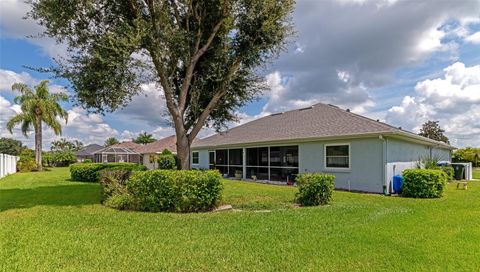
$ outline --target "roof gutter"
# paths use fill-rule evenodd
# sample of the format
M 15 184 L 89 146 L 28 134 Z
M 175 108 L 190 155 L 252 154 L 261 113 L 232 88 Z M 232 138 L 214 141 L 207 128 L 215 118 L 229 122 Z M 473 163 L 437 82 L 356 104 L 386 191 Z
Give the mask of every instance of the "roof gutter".
M 410 139 L 414 142 L 416 142 L 424 144 L 428 144 L 432 146 L 439 147 L 451 150 L 458 149 L 455 147 L 450 145 L 443 142 L 438 141 L 431 139 L 418 135 L 404 131 L 393 131 L 395 132 L 387 133 L 394 136 L 398 136 L 401 138 L 406 138 Z

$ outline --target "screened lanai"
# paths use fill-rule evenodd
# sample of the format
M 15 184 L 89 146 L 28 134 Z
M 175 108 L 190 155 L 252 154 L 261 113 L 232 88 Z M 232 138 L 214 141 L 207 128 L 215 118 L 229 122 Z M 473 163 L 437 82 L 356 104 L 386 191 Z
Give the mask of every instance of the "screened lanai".
M 141 155 L 134 151 L 129 148 L 117 146 L 112 146 L 101 149 L 94 153 L 94 158 L 95 162 L 109 163 L 112 162 L 122 162 L 141 163 Z

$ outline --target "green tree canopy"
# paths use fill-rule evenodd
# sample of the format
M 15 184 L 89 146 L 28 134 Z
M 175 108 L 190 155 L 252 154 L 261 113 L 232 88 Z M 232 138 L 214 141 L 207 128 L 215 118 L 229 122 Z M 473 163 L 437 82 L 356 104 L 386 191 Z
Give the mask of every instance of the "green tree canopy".
M 16 83 L 12 85 L 12 90 L 20 92 L 22 94 L 14 98 L 14 102 L 20 104 L 21 108 L 21 112 L 10 119 L 7 124 L 7 128 L 12 134 L 12 131 L 15 126 L 20 124 L 22 133 L 27 137 L 28 133 L 33 127 L 35 134 L 35 159 L 40 171 L 42 168 L 42 124 L 44 124 L 53 129 L 53 130 L 56 135 L 60 135 L 62 130 L 61 123 L 56 119 L 59 117 L 67 122 L 68 116 L 67 112 L 63 109 L 59 103 L 61 101 L 68 101 L 68 96 L 64 93 L 49 93 L 48 86 L 48 81 L 44 80 L 34 87 L 34 90 L 30 89 L 26 84 L 20 83 Z
M 10 155 L 17 156 L 26 148 L 20 140 L 16 140 L 11 138 L 2 137 L 1 139 L 0 137 L 0 154 L 6 154 Z
M 114 137 L 111 137 L 107 138 L 104 144 L 104 146 L 108 147 L 109 146 L 119 143 L 118 139 L 117 139 Z
M 31 0 L 32 10 L 29 15 L 47 29 L 44 34 L 68 45 L 70 55 L 53 70 L 59 76 L 69 79 L 80 103 L 99 112 L 113 111 L 127 104 L 133 96 L 141 93 L 140 84 L 155 82 L 165 98 L 167 108 L 176 131 L 178 155 L 182 168 L 189 168 L 190 145 L 205 124 L 220 130 L 229 122 L 237 120 L 236 110 L 259 95 L 266 87 L 260 69 L 284 49 L 287 37 L 292 33 L 291 13 L 294 6 L 294 0 L 151 0 L 127 1 L 107 0 L 89 1 Z
M 56 140 L 51 142 L 51 147 L 49 148 L 53 151 L 74 151 L 72 152 L 78 151 L 83 148 L 83 143 L 77 140 L 69 141 L 65 138 L 60 138 L 62 139 Z
M 466 148 L 461 148 L 454 151 L 452 158 L 453 162 L 472 162 L 473 166 L 476 167 L 480 167 L 480 148 L 468 147 L 464 147 Z
M 427 122 L 423 124 L 421 129 L 419 135 L 422 136 L 438 141 L 444 142 L 448 144 L 449 144 L 449 139 L 444 134 L 445 130 L 443 130 L 440 126 L 438 121 L 427 121 Z
M 154 136 L 152 134 L 148 134 L 145 132 L 138 134 L 137 138 L 133 139 L 133 143 L 134 142 L 138 144 L 143 144 L 143 145 L 154 142 L 156 141 L 156 139 L 152 137 Z

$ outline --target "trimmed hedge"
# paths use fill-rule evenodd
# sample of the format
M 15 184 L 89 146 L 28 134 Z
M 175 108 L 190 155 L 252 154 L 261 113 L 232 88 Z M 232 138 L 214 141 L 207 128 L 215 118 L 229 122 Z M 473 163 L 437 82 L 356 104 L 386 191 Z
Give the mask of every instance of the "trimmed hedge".
M 126 187 L 133 200 L 133 209 L 143 211 L 157 212 L 161 211 L 178 212 L 195 212 L 208 211 L 214 209 L 220 200 L 223 187 L 220 173 L 216 171 L 186 170 L 153 170 L 142 172 L 135 172 L 126 183 Z
M 447 183 L 448 177 L 446 173 L 441 170 L 429 169 L 408 169 L 403 171 L 403 177 L 404 179 L 402 192 L 402 196 L 408 197 L 419 198 L 435 198 L 442 197 L 444 189 Z
M 70 172 L 72 181 L 91 182 L 98 182 L 100 179 L 100 171 L 105 169 L 116 170 L 118 169 L 130 171 L 143 171 L 147 170 L 146 166 L 133 163 L 77 163 L 70 165 Z
M 332 196 L 335 185 L 334 181 L 335 177 L 334 175 L 318 173 L 302 173 L 297 176 L 296 179 L 299 189 L 298 193 L 296 195 L 296 202 L 304 206 L 312 206 L 325 205 L 332 201 Z

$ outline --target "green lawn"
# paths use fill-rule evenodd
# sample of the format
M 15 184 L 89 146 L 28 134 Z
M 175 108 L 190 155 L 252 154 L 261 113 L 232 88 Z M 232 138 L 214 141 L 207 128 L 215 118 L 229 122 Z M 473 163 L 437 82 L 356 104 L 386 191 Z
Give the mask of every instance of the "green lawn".
M 432 200 L 423 200 L 341 192 L 335 192 L 332 206 L 294 209 L 291 204 L 296 188 L 229 181 L 225 181 L 224 203 L 232 204 L 238 210 L 218 213 L 182 214 L 127 212 L 110 209 L 99 204 L 99 185 L 70 182 L 67 169 L 55 169 L 49 172 L 17 174 L 0 179 L 0 271 L 159 271 L 163 270 L 184 271 L 289 271 L 359 271 L 363 270 L 416 271 L 477 271 L 480 266 L 480 182 L 470 182 L 468 191 L 455 190 L 455 184 L 449 184 L 445 198 Z
M 476 179 L 480 179 L 480 168 L 473 168 L 473 178 Z

